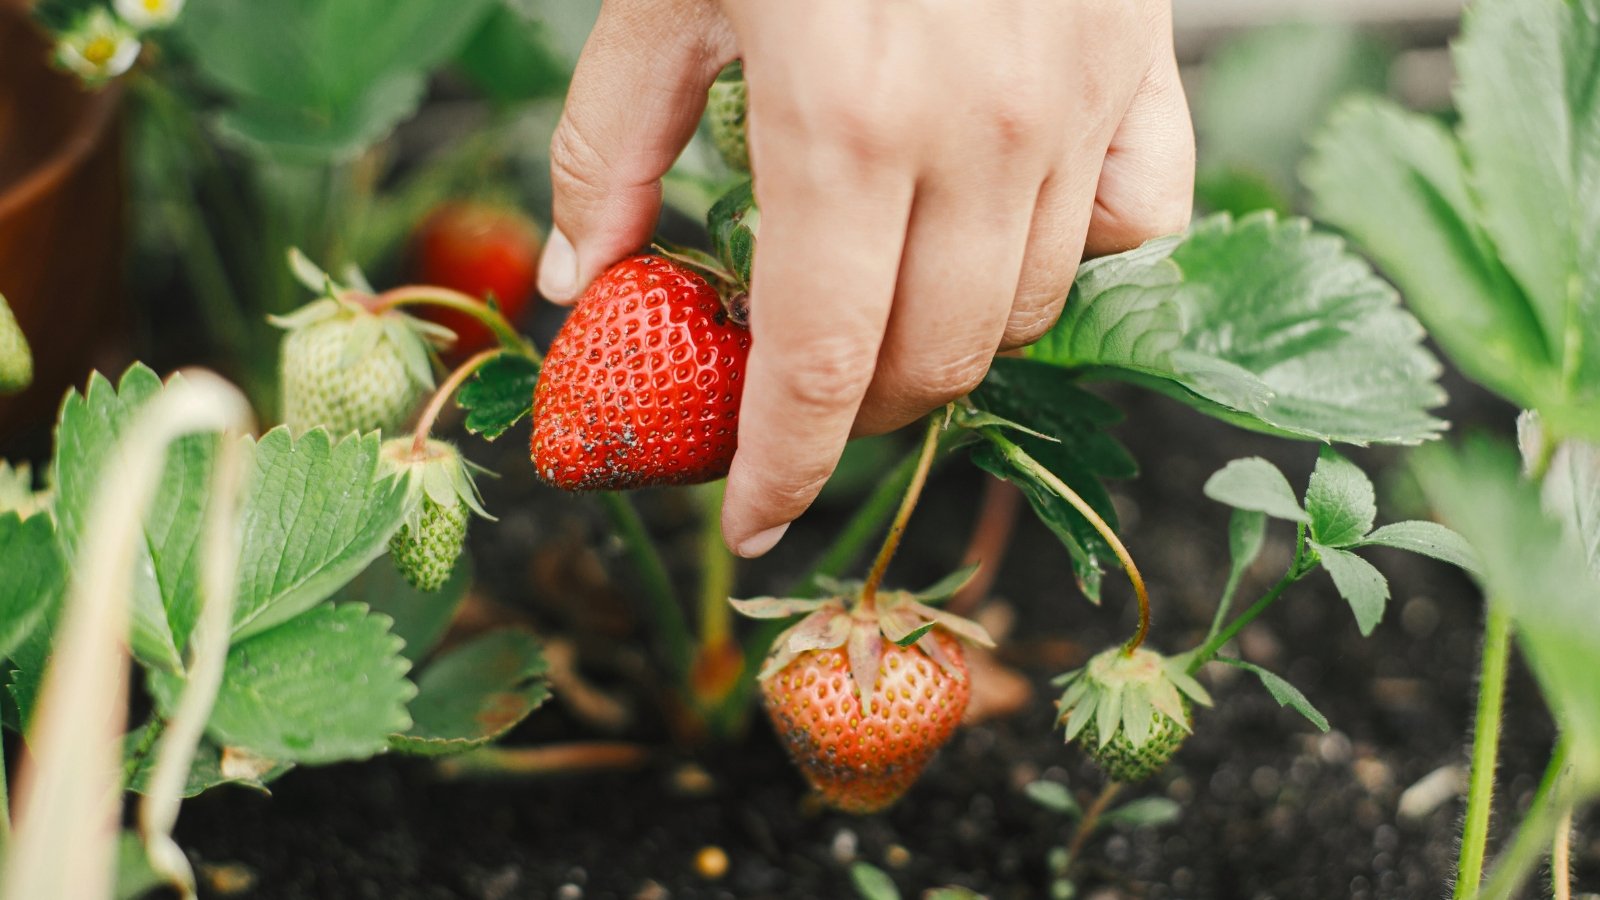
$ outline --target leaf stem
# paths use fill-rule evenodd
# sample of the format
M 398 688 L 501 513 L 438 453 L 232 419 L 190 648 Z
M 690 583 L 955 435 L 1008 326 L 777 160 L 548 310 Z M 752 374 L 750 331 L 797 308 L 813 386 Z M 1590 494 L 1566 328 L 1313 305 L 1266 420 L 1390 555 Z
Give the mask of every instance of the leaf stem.
M 878 589 L 900 542 L 911 515 L 917 505 L 938 447 L 939 438 L 943 425 L 944 417 L 939 411 L 929 416 L 913 473 L 889 530 L 869 571 L 861 593 L 861 604 L 868 612 L 874 608 Z
M 721 538 L 719 516 L 725 489 L 725 481 L 718 481 L 701 487 L 697 492 L 704 513 L 701 534 L 701 562 L 702 576 L 700 602 L 700 645 L 703 650 L 724 643 L 730 638 L 732 630 L 732 608 L 728 600 L 732 594 L 734 578 L 734 558 Z
M 1193 652 L 1186 667 L 1187 673 L 1192 675 L 1207 663 L 1213 660 L 1221 649 L 1243 629 L 1261 615 L 1291 586 L 1305 576 L 1309 570 L 1305 563 L 1304 536 L 1305 525 L 1299 525 L 1297 529 L 1295 557 L 1288 570 L 1280 580 L 1250 607 L 1229 623 L 1227 627 L 1215 633 L 1199 648 Z
M 432 428 L 448 400 L 472 374 L 489 362 L 506 352 L 505 347 L 494 347 L 479 352 L 465 361 L 453 371 L 434 393 L 428 405 L 421 414 L 415 427 L 412 448 L 412 456 L 418 460 L 425 456 L 428 439 Z
M 1100 535 L 1116 555 L 1132 585 L 1138 602 L 1139 621 L 1135 634 L 1124 644 L 1123 653 L 1129 656 L 1142 645 L 1148 634 L 1151 616 L 1147 587 L 1131 555 L 1114 531 L 1097 512 L 1080 495 L 1046 467 L 995 428 L 983 428 L 985 436 L 1014 464 L 1026 470 L 1072 506 Z
M 1552 900 L 1571 900 L 1571 835 L 1574 810 L 1570 800 L 1562 810 L 1552 842 L 1550 854 L 1550 870 L 1552 890 Z
M 1462 894 L 1458 885 L 1456 897 L 1473 897 L 1477 900 L 1510 900 L 1545 854 L 1554 833 L 1562 824 L 1572 807 L 1571 780 L 1568 776 L 1567 761 L 1571 748 L 1569 738 L 1564 733 L 1556 744 L 1532 803 L 1507 849 L 1497 858 L 1488 882 L 1480 893 Z
M 891 516 L 919 467 L 921 456 L 920 447 L 908 452 L 883 479 L 840 531 L 834 541 L 798 580 L 789 595 L 804 598 L 814 595 L 816 579 L 820 577 L 837 577 L 860 555 L 863 549 Z
M 364 302 L 370 311 L 377 314 L 408 305 L 428 305 L 457 311 L 472 317 L 489 329 L 506 350 L 524 355 L 537 362 L 543 361 L 541 355 L 531 342 L 518 333 L 498 310 L 472 295 L 442 287 L 425 285 L 406 285 L 384 291 Z
M 1078 825 L 1067 848 L 1067 861 L 1066 868 L 1070 869 L 1073 862 L 1078 858 L 1087 842 L 1099 825 L 1101 817 L 1125 785 L 1119 781 L 1112 781 L 1107 783 L 1079 821 Z
M 1508 666 L 1512 628 L 1510 612 L 1491 598 L 1487 603 L 1487 609 L 1477 707 L 1474 725 L 1469 790 L 1453 897 L 1459 900 L 1476 897 L 1481 884 L 1495 783 L 1502 706 Z
M 147 722 L 138 742 L 125 759 L 123 769 L 123 781 L 125 785 L 134 778 L 165 731 L 166 720 L 158 715 L 152 715 Z
M 689 671 L 692 655 L 692 642 L 682 607 L 673 588 L 670 576 L 661 555 L 637 511 L 625 493 L 608 491 L 599 493 L 599 498 L 642 580 L 648 608 L 661 649 L 674 673 L 681 677 Z

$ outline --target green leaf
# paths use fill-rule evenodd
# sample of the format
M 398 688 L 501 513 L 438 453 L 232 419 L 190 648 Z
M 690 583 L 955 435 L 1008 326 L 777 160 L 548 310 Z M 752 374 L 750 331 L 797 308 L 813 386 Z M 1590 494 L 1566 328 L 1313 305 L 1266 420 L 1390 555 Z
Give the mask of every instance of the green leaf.
M 915 599 L 925 603 L 936 603 L 948 599 L 960 591 L 975 577 L 982 566 L 981 561 L 963 567 L 947 575 L 928 587 L 914 593 Z
M 1102 822 L 1108 825 L 1122 825 L 1135 828 L 1158 827 L 1175 821 L 1181 816 L 1182 808 L 1177 802 L 1165 797 L 1146 797 L 1131 801 L 1105 813 L 1102 817 Z
M 1440 365 L 1421 345 L 1422 327 L 1398 306 L 1395 293 L 1333 236 L 1311 232 L 1305 220 L 1281 221 L 1265 211 L 1235 222 L 1225 214 L 1204 219 L 1182 240 L 1162 239 L 1130 253 L 1085 265 L 1059 322 L 1028 352 L 1033 359 L 1123 379 L 1155 389 L 1229 422 L 1269 433 L 1327 441 L 1414 443 L 1436 436 L 1444 424 L 1426 412 L 1445 398 L 1435 382 Z
M 1310 478 L 1304 508 L 1311 518 L 1310 531 L 1313 539 L 1328 546 L 1345 547 L 1356 543 L 1372 529 L 1376 515 L 1376 498 L 1372 483 L 1361 469 L 1327 446 L 1321 449 L 1318 461 Z
M 1308 544 L 1319 555 L 1322 566 L 1327 570 L 1340 594 L 1350 604 L 1362 636 L 1368 636 L 1382 618 L 1389 595 L 1387 579 L 1370 563 L 1353 553 L 1312 541 Z
M 547 667 L 535 636 L 519 630 L 509 629 L 490 633 L 449 652 L 427 667 L 418 681 L 419 692 L 408 708 L 414 723 L 407 732 L 391 736 L 390 748 L 412 754 L 435 755 L 459 752 L 481 746 L 503 735 L 549 698 L 550 692 L 543 676 Z
M 506 104 L 563 96 L 572 66 L 555 48 L 547 24 L 516 12 L 499 3 L 483 21 L 456 56 L 455 65 L 484 93 L 499 103 Z
M 1562 382 L 1561 353 L 1546 337 L 1535 302 L 1507 270 L 1481 221 L 1463 149 L 1453 134 L 1437 122 L 1384 102 L 1359 100 L 1342 108 L 1316 143 L 1316 151 L 1304 170 L 1319 216 L 1352 235 L 1402 288 L 1409 304 L 1465 375 L 1525 408 L 1539 408 L 1555 420 L 1592 429 L 1600 428 L 1594 387 L 1569 398 Z
M 1295 169 L 1307 150 L 1308 138 L 1340 99 L 1354 93 L 1385 93 L 1390 52 L 1353 27 L 1328 24 L 1286 23 L 1249 30 L 1225 43 L 1209 57 L 1193 107 L 1200 171 L 1213 174 L 1221 170 L 1254 175 L 1279 196 L 1290 197 L 1297 192 Z
M 716 257 L 742 285 L 750 284 L 750 276 L 761 213 L 756 204 L 751 180 L 745 180 L 728 191 L 707 212 L 707 221 Z
M 1600 381 L 1600 246 L 1600 92 L 1596 64 L 1600 57 L 1600 0 L 1487 0 L 1473 4 L 1464 16 L 1462 34 L 1453 49 L 1458 77 L 1456 99 L 1462 117 L 1459 133 L 1471 165 L 1471 184 L 1479 204 L 1480 221 L 1529 301 L 1569 385 L 1583 384 L 1592 398 Z
M 132 831 L 122 831 L 118 837 L 115 878 L 115 892 L 113 896 L 118 900 L 139 900 L 166 886 L 166 879 L 154 871 L 150 864 L 142 841 L 137 833 Z
M 1121 413 L 1106 401 L 1077 387 L 1070 375 L 1054 367 L 1031 361 L 997 358 L 984 382 L 969 397 L 979 409 L 1055 439 L 1043 439 L 1007 429 L 1003 435 L 1080 495 L 1113 529 L 1117 524 L 1115 509 L 1101 479 L 1134 477 L 1138 470 L 1133 458 L 1106 430 L 1121 420 Z M 1098 603 L 1102 569 L 1114 555 L 1095 529 L 1077 511 L 1024 468 L 1013 463 L 992 441 L 976 446 L 972 458 L 979 467 L 1022 488 L 1037 516 L 1067 545 L 1081 589 L 1093 601 Z M 989 428 L 978 433 L 992 439 Z
M 1600 747 L 1600 679 L 1595 678 L 1595 661 L 1600 655 L 1600 580 L 1594 576 L 1576 542 L 1568 539 L 1560 523 L 1542 508 L 1537 489 L 1522 478 L 1516 454 L 1507 447 L 1479 440 L 1457 449 L 1433 447 L 1415 457 L 1413 469 L 1422 487 L 1445 521 L 1459 531 L 1481 554 L 1484 586 L 1490 602 L 1511 611 L 1518 641 L 1553 711 L 1575 747 Z M 1591 753 L 1574 754 L 1580 781 L 1600 779 L 1600 761 Z
M 373 612 L 387 615 L 392 619 L 390 630 L 406 642 L 401 652 L 414 663 L 420 663 L 437 646 L 466 597 L 474 576 L 470 554 L 463 553 L 446 583 L 436 592 L 420 591 L 407 581 L 390 558 L 380 557 L 335 595 L 335 603 L 365 603 Z
M 494 0 L 417 0 L 400 4 L 379 0 L 280 0 L 268 4 L 245 0 L 210 0 L 187 7 L 174 30 L 201 76 L 227 99 L 217 127 L 246 148 L 274 159 L 311 163 L 352 159 L 414 112 L 423 94 L 428 71 L 455 55 L 492 7 Z
M 1249 457 L 1232 461 L 1209 478 L 1202 490 L 1207 497 L 1238 509 L 1260 512 L 1273 517 L 1299 523 L 1310 523 L 1310 517 L 1301 507 L 1289 483 L 1280 470 L 1270 462 L 1260 457 Z
M 1265 514 L 1258 511 L 1235 509 L 1230 519 L 1229 532 L 1230 566 L 1229 583 L 1235 585 L 1258 557 L 1264 545 L 1266 520 Z
M 390 734 L 407 731 L 413 723 L 405 708 L 417 690 L 404 676 L 411 665 L 400 652 L 401 640 L 389 632 L 389 618 L 371 613 L 361 604 L 323 605 L 234 645 L 230 651 L 222 684 L 206 731 L 218 745 L 241 747 L 269 759 L 307 763 L 323 763 L 368 757 L 387 749 Z M 166 673 L 152 673 L 149 684 L 162 709 L 170 714 L 182 692 L 183 679 Z
M 1377 529 L 1352 546 L 1383 546 L 1425 555 L 1455 565 L 1471 574 L 1480 575 L 1482 571 L 1477 552 L 1461 535 L 1436 522 L 1414 520 L 1390 524 Z
M 56 541 L 51 517 L 41 512 L 23 521 L 14 513 L 0 514 L 0 581 L 0 660 L 7 659 L 44 619 L 47 612 L 59 604 L 65 584 L 66 572 Z
M 1298 712 L 1325 734 L 1331 729 L 1327 720 L 1309 701 L 1303 693 L 1286 680 L 1262 667 L 1244 660 L 1223 656 L 1217 656 L 1216 661 L 1254 673 L 1269 693 L 1279 704 L 1293 709 Z
M 861 900 L 900 900 L 901 894 L 891 878 L 881 870 L 866 862 L 858 861 L 852 864 L 849 871 L 852 884 Z
M 380 436 L 375 432 L 334 442 L 319 428 L 294 438 L 282 427 L 270 431 L 250 448 L 255 471 L 241 509 L 239 526 L 243 536 L 235 608 L 235 641 L 258 634 L 292 618 L 332 595 L 386 550 L 389 537 L 398 529 L 407 511 L 404 486 L 396 479 L 385 475 L 379 465 Z
M 1545 507 L 1564 522 L 1569 533 L 1584 551 L 1591 570 L 1600 578 L 1600 445 L 1575 440 L 1566 442 L 1555 451 L 1543 485 L 1543 499 Z
M 1023 790 L 1030 800 L 1051 811 L 1075 818 L 1081 816 L 1082 810 L 1065 785 L 1052 781 L 1041 780 L 1028 783 Z
M 492 441 L 503 434 L 523 418 L 531 414 L 534 394 L 540 371 L 539 364 L 520 354 L 506 353 L 485 364 L 457 394 L 457 404 L 468 411 L 464 426 L 470 431 Z
M 177 441 L 169 451 L 167 463 L 150 509 L 144 511 L 144 539 L 135 547 L 131 647 L 142 662 L 171 670 L 181 668 L 181 652 L 198 611 L 199 552 L 216 438 L 197 434 Z M 144 406 L 163 389 L 158 375 L 140 364 L 127 369 L 116 389 L 100 373 L 93 374 L 84 393 L 70 392 L 62 405 L 50 480 L 56 490 L 55 510 L 63 556 L 69 569 L 76 565 L 104 468 L 114 460 L 117 446 Z
M 251 759 L 246 766 L 234 761 L 224 762 L 224 750 L 209 740 L 202 740 L 197 747 L 187 780 L 181 790 L 180 796 L 190 798 L 214 787 L 229 784 L 267 793 L 267 785 L 289 771 L 293 766 L 289 763 Z M 150 781 L 153 777 L 157 758 L 153 749 L 135 762 L 132 774 L 125 785 L 125 789 L 141 794 L 147 793 Z M 130 749 L 138 744 L 148 726 L 142 726 L 126 736 L 125 743 Z

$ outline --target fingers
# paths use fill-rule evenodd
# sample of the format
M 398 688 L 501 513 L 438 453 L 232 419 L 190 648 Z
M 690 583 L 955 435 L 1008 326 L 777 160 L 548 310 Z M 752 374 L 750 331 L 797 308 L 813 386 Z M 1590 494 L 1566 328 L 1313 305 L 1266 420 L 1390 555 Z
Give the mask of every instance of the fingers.
M 604 268 L 649 242 L 661 205 L 660 180 L 692 135 L 702 113 L 709 84 L 734 53 L 733 35 L 710 2 L 665 2 L 658 0 L 605 4 L 580 58 L 551 147 L 554 226 L 538 270 L 540 291 L 552 301 L 569 302 Z
M 1089 151 L 1053 174 L 1041 187 L 1028 238 L 1019 282 L 1001 342 L 1002 349 L 1013 349 L 1033 343 L 1053 326 L 1065 303 L 1082 256 L 1099 175 L 1098 152 Z
M 876 434 L 897 428 L 972 390 L 985 376 L 1005 329 L 1022 264 L 1035 185 L 1030 183 L 983 183 L 969 174 L 966 179 L 944 179 L 925 183 L 915 197 L 893 310 L 878 358 L 878 366 L 854 427 L 857 434 Z
M 1195 144 L 1189 113 L 1175 60 L 1168 52 L 1158 61 L 1142 83 L 1111 142 L 1102 167 L 1086 244 L 1086 256 L 1097 256 L 1129 250 L 1152 238 L 1185 230 L 1191 215 L 1195 166 Z
M 912 193 L 911 179 L 886 171 L 841 183 L 836 173 L 860 167 L 825 163 L 831 145 L 812 145 L 805 149 L 814 158 L 770 167 L 758 186 L 762 242 L 753 273 L 751 300 L 752 342 L 740 415 L 738 448 L 727 482 L 722 521 L 725 542 L 740 556 L 759 556 L 776 543 L 789 523 L 810 505 L 836 464 L 873 374 L 894 291 Z

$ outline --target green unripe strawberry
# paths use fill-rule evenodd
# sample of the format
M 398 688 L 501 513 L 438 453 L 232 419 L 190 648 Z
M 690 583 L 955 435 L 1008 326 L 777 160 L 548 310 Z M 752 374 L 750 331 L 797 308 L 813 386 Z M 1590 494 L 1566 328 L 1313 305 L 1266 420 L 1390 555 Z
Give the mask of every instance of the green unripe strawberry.
M 1058 704 L 1068 743 L 1077 739 L 1096 763 L 1113 781 L 1134 782 L 1146 779 L 1166 765 L 1191 731 L 1191 703 L 1212 704 L 1208 693 L 1184 671 L 1182 660 L 1171 660 L 1143 647 L 1130 653 L 1117 646 L 1092 658 L 1084 668 L 1071 672 L 1056 681 L 1066 688 Z
M 712 141 L 723 161 L 735 171 L 748 173 L 750 169 L 747 134 L 747 87 L 737 64 L 714 82 L 708 94 L 707 113 Z
M 0 393 L 12 393 L 21 391 L 31 383 L 33 375 L 33 360 L 27 341 L 4 296 L 0 294 Z
M 436 591 L 448 581 L 463 550 L 470 515 L 474 513 L 488 518 L 466 463 L 454 447 L 441 441 L 427 440 L 419 454 L 411 437 L 387 441 L 380 452 L 385 465 L 405 480 L 410 509 L 404 522 L 389 542 L 391 555 L 399 571 L 413 586 L 424 591 Z
M 335 437 L 377 429 L 392 434 L 403 426 L 426 391 L 434 386 L 424 324 L 395 310 L 376 315 L 350 300 L 323 298 L 273 322 L 288 332 L 283 341 L 281 357 L 281 392 L 283 420 L 295 433 L 323 426 Z

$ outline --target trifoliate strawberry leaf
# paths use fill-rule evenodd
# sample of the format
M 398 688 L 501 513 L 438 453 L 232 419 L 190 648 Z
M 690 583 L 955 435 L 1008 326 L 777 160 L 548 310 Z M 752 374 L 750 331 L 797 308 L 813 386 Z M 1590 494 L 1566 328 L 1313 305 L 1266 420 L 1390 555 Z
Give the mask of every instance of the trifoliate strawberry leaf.
M 8 658 L 45 618 L 47 612 L 60 602 L 67 574 L 56 541 L 51 516 L 41 513 L 24 520 L 13 513 L 0 514 L 0 573 L 5 573 L 0 578 L 0 661 Z
M 1234 586 L 1259 556 L 1264 544 L 1266 525 L 1266 515 L 1258 511 L 1235 509 L 1230 517 L 1229 532 L 1230 565 L 1229 584 Z
M 980 428 L 977 433 L 987 439 L 974 448 L 972 459 L 979 467 L 1022 488 L 1036 514 L 1067 546 L 1081 588 L 1090 600 L 1098 603 L 1103 566 L 1114 558 L 1108 546 L 1089 522 L 1027 468 L 1016 463 L 991 437 L 998 432 L 1074 490 L 1114 529 L 1117 522 L 1115 510 L 1100 479 L 1133 477 L 1138 471 L 1133 458 L 1106 430 L 1122 418 L 1114 406 L 1075 385 L 1070 375 L 1054 367 L 1024 360 L 996 359 L 985 381 L 969 397 L 979 409 L 1049 437 L 1045 440 L 1013 429 Z
M 1471 574 L 1480 575 L 1482 571 L 1478 553 L 1463 537 L 1445 526 L 1431 521 L 1412 520 L 1395 523 L 1377 528 L 1352 547 L 1382 546 L 1425 555 L 1454 565 Z
M 509 629 L 490 633 L 446 653 L 426 667 L 418 681 L 419 692 L 408 708 L 413 720 L 410 730 L 390 736 L 391 750 L 420 755 L 441 755 L 466 751 L 493 741 L 507 732 L 548 699 L 551 694 L 544 676 L 547 667 L 536 637 L 522 630 Z
M 424 592 L 412 586 L 389 559 L 379 558 L 336 594 L 333 600 L 340 603 L 356 602 L 368 605 L 372 611 L 392 618 L 391 631 L 405 641 L 403 654 L 414 663 L 421 663 L 438 644 L 464 600 L 473 580 L 473 568 L 469 554 L 463 554 L 455 566 L 448 581 L 436 592 Z
M 469 431 L 492 441 L 532 412 L 533 397 L 540 371 L 538 363 L 520 354 L 506 353 L 485 364 L 462 388 L 457 396 L 457 403 L 467 411 L 465 426 Z
M 268 793 L 267 785 L 292 769 L 293 764 L 263 759 L 251 754 L 225 750 L 209 740 L 202 740 L 197 746 L 188 777 L 179 796 L 190 798 L 214 787 L 229 784 Z M 157 760 L 156 747 L 150 747 L 135 757 L 133 750 L 141 745 L 149 726 L 142 726 L 125 736 L 125 766 L 131 767 L 131 774 L 123 787 L 140 795 L 147 793 Z
M 145 534 L 134 550 L 131 647 L 140 661 L 171 670 L 181 668 L 181 652 L 197 614 L 200 541 L 210 489 L 209 483 L 216 437 L 196 434 L 176 441 L 169 451 L 167 465 L 149 510 L 143 511 Z M 115 389 L 101 374 L 93 374 L 84 393 L 70 392 L 63 403 L 57 428 L 51 480 L 56 489 L 55 509 L 60 543 L 68 568 L 76 565 L 100 481 L 118 476 L 106 468 L 115 464 L 117 448 L 143 407 L 163 389 L 158 375 L 140 364 L 128 369 Z
M 1202 489 L 1207 497 L 1238 509 L 1259 512 L 1277 518 L 1304 524 L 1310 523 L 1310 517 L 1301 506 L 1286 478 L 1276 466 L 1261 457 L 1250 457 L 1232 461 L 1211 476 Z
M 1368 636 L 1382 618 L 1389 595 L 1387 579 L 1370 563 L 1353 553 L 1311 541 L 1309 545 L 1319 556 L 1321 564 L 1328 572 L 1341 596 L 1346 600 L 1355 616 L 1361 635 Z
M 1313 539 L 1328 546 L 1345 547 L 1356 543 L 1372 529 L 1376 514 L 1376 498 L 1372 483 L 1358 467 L 1325 445 L 1311 476 L 1305 498 L 1305 510 L 1310 516 L 1310 534 Z
M 173 30 L 202 79 L 220 91 L 226 102 L 216 125 L 223 134 L 252 152 L 278 160 L 313 162 L 353 158 L 414 112 L 424 93 L 428 71 L 455 54 L 492 7 L 494 0 L 436 0 L 398 5 L 382 0 L 296 0 L 287 4 L 262 4 L 241 0 L 216 0 L 187 7 Z M 317 183 L 300 178 L 280 187 L 309 193 Z M 277 166 L 272 173 L 300 171 L 289 166 Z
M 1578 747 L 1600 746 L 1600 679 L 1595 678 L 1595 661 L 1600 655 L 1600 580 L 1589 568 L 1583 553 L 1559 521 L 1543 508 L 1537 490 L 1521 476 L 1517 457 L 1509 448 L 1479 440 L 1459 448 L 1433 447 L 1415 457 L 1413 469 L 1427 496 L 1445 521 L 1461 532 L 1481 556 L 1484 588 L 1489 603 L 1510 612 L 1518 641 L 1565 735 Z M 1600 778 L 1600 760 L 1591 753 L 1573 754 L 1579 782 L 1594 785 Z
M 1302 692 L 1286 680 L 1264 668 L 1244 660 L 1218 655 L 1216 661 L 1250 672 L 1257 676 L 1263 686 L 1280 705 L 1294 709 L 1324 733 L 1330 730 L 1329 721 L 1309 701 Z
M 379 464 L 380 438 L 375 432 L 334 442 L 319 428 L 295 438 L 283 427 L 271 430 L 249 448 L 254 471 L 240 513 L 241 549 L 235 606 L 235 640 L 242 640 L 292 618 L 330 596 L 385 551 L 390 537 L 400 525 L 406 512 L 405 493 L 398 480 L 384 474 Z
M 210 738 L 220 745 L 243 748 L 268 759 L 288 762 L 321 763 L 366 758 L 387 748 L 390 735 L 410 729 L 412 720 L 405 709 L 417 690 L 405 676 L 411 664 L 400 652 L 401 640 L 389 631 L 389 619 L 358 604 L 323 605 L 234 644 L 229 653 L 223 680 L 206 730 Z M 152 671 L 148 683 L 161 709 L 170 715 L 185 684 L 179 676 Z
M 1268 211 L 1233 222 L 1226 214 L 1202 220 L 1182 239 L 1165 238 L 1130 253 L 1085 264 L 1056 326 L 1028 351 L 1032 359 L 1142 384 L 1240 426 L 1287 436 L 1358 443 L 1415 443 L 1436 436 L 1444 425 L 1426 411 L 1443 403 L 1438 363 L 1421 345 L 1422 327 L 1398 306 L 1395 293 L 1333 236 L 1311 232 L 1304 220 L 1281 221 Z
M 1024 792 L 1030 800 L 1047 809 L 1071 818 L 1079 818 L 1082 814 L 1082 809 L 1065 785 L 1055 781 L 1039 780 L 1027 784 L 1024 788 Z
M 1106 812 L 1102 817 L 1102 822 L 1107 825 L 1121 825 L 1138 829 L 1155 827 L 1176 821 L 1181 815 L 1182 808 L 1177 802 L 1165 797 L 1146 797 L 1133 800 Z

